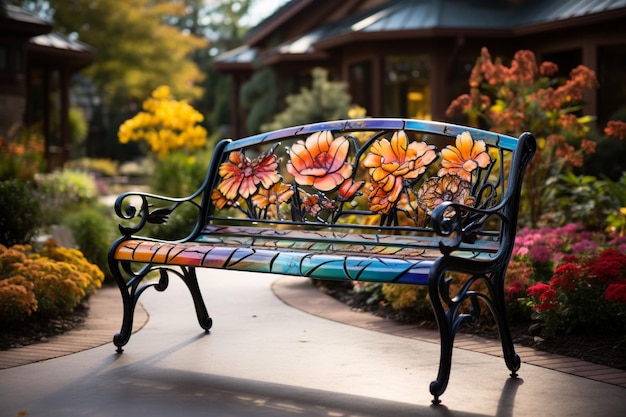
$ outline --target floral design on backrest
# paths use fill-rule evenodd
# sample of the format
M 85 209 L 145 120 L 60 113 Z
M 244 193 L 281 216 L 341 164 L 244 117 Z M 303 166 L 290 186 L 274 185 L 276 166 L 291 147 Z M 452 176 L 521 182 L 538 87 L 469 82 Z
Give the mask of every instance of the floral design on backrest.
M 491 155 L 485 141 L 473 139 L 469 132 L 463 132 L 440 149 L 427 140 L 412 140 L 403 129 L 396 131 L 334 135 L 331 131 L 316 132 L 303 139 L 290 142 L 286 139 L 282 150 L 278 142 L 251 159 L 242 151 L 233 151 L 219 167 L 220 179 L 212 191 L 212 199 L 215 217 L 226 209 L 224 216 L 274 221 L 290 221 L 324 225 L 350 223 L 368 225 L 426 227 L 433 209 L 445 201 L 486 208 L 497 203 L 497 189 L 504 180 L 496 168 L 496 181 L 489 180 L 496 162 L 502 163 L 502 155 Z M 363 216 L 356 222 L 353 216 Z M 252 154 L 254 149 L 244 150 Z

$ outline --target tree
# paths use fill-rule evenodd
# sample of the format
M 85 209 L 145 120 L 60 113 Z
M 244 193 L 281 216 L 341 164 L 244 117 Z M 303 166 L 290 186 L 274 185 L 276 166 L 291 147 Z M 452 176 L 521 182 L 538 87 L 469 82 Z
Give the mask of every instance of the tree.
M 219 54 L 237 47 L 241 45 L 245 34 L 248 28 L 244 23 L 244 18 L 249 12 L 251 7 L 257 0 L 182 0 L 185 6 L 185 11 L 183 15 L 172 18 L 171 22 L 182 30 L 196 36 L 208 39 L 210 43 L 204 48 L 195 50 L 191 57 L 205 76 L 200 85 L 204 91 L 203 96 L 194 102 L 196 106 L 206 116 L 205 125 L 210 131 L 218 131 L 222 125 L 230 123 L 230 108 L 232 84 L 230 75 L 221 74 L 213 68 L 213 60 Z
M 114 107 L 126 104 L 131 100 L 139 100 L 159 85 L 167 84 L 177 96 L 188 98 L 199 98 L 203 91 L 197 86 L 203 76 L 197 65 L 189 58 L 190 52 L 208 46 L 207 40 L 184 32 L 169 23 L 170 17 L 183 15 L 185 11 L 184 4 L 179 0 L 164 0 L 160 1 L 142 0 L 49 0 L 49 13 L 54 17 L 54 30 L 93 46 L 96 51 L 96 61 L 84 71 L 98 88 L 105 103 Z M 42 1 L 24 1 L 31 4 L 30 9 Z

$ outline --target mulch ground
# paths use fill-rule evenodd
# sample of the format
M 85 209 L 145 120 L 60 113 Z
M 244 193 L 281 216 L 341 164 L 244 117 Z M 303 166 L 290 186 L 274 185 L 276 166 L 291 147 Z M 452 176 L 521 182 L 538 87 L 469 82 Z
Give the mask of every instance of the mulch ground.
M 626 338 L 622 335 L 592 334 L 565 334 L 546 339 L 533 334 L 529 331 L 530 323 L 511 323 L 511 331 L 514 343 L 544 351 L 571 357 L 619 369 L 626 370 Z M 368 304 L 367 299 L 370 295 L 356 292 L 341 282 L 326 282 L 318 289 L 356 310 L 368 312 L 372 314 L 406 324 L 412 324 L 422 328 L 436 329 L 437 327 L 434 316 L 430 317 L 418 316 L 411 312 L 394 310 L 388 305 L 377 303 Z M 460 327 L 460 331 L 478 335 L 491 339 L 499 339 L 497 328 L 491 318 L 486 318 L 477 325 L 464 324 Z
M 53 317 L 44 317 L 35 314 L 23 322 L 9 327 L 0 327 L 0 350 L 4 350 L 26 346 L 34 343 L 45 342 L 50 337 L 62 334 L 73 329 L 79 328 L 83 325 L 88 314 L 88 306 L 86 302 L 78 305 L 72 313 L 63 316 Z

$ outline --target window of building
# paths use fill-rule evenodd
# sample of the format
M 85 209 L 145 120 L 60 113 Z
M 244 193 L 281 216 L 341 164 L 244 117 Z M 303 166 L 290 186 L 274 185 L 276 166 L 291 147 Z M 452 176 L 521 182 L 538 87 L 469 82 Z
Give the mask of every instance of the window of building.
M 384 106 L 383 110 L 386 116 L 403 117 L 430 120 L 431 116 L 430 101 L 430 64 L 427 54 L 417 56 L 390 56 L 385 59 L 384 88 L 383 94 Z
M 350 89 L 350 94 L 352 98 L 352 102 L 357 105 L 363 107 L 368 111 L 372 111 L 373 107 L 372 102 L 372 64 L 368 61 L 363 61 L 350 66 L 350 83 L 349 81 Z
M 0 72 L 9 72 L 10 68 L 9 55 L 9 49 L 7 45 L 4 45 L 0 44 Z
M 598 90 L 598 118 L 599 126 L 603 126 L 610 120 L 619 120 L 626 121 L 626 67 L 624 64 L 626 61 L 626 44 L 618 45 L 603 46 L 599 48 L 598 55 L 599 65 L 597 74 L 600 87 Z

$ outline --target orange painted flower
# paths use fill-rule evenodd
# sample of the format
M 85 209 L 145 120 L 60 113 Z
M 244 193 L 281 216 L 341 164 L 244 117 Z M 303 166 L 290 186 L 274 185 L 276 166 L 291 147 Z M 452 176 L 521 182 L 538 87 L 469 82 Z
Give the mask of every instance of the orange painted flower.
M 329 191 L 334 189 L 352 175 L 353 167 L 346 162 L 350 145 L 349 141 L 344 137 L 333 138 L 331 132 L 326 131 L 313 133 L 304 142 L 300 141 L 292 146 L 290 150 L 290 160 L 287 164 L 287 171 L 294 176 L 295 181 L 300 185 L 311 186 L 321 191 Z
M 227 206 L 229 206 L 229 207 L 233 205 L 233 201 L 226 198 L 222 193 L 222 192 L 215 188 L 212 193 L 212 201 L 215 207 L 220 210 Z
M 389 192 L 385 191 L 383 186 L 380 184 L 373 184 L 368 197 L 368 206 L 372 212 L 377 213 L 388 214 L 395 205 L 397 200 L 399 196 L 399 192 L 395 195 L 390 194 Z
M 427 167 L 436 157 L 435 147 L 422 142 L 413 141 L 409 145 L 407 136 L 404 131 L 399 131 L 394 133 L 391 140 L 384 139 L 377 141 L 372 145 L 370 151 L 363 162 L 365 167 L 370 168 L 369 172 L 371 177 L 374 182 L 385 184 L 385 190 L 390 191 L 395 185 L 396 179 L 400 177 L 406 179 L 415 179 L 425 172 Z
M 221 164 L 219 168 L 219 174 L 222 178 L 222 181 L 218 187 L 219 191 L 229 200 L 235 200 L 238 195 L 245 199 L 257 192 L 258 183 L 261 183 L 265 188 L 269 188 L 280 180 L 278 172 L 278 165 L 276 156 L 270 151 L 260 155 L 252 161 L 241 152 L 232 152 L 229 156 L 229 161 Z
M 391 140 L 384 139 L 377 141 L 371 146 L 370 151 L 363 161 L 363 165 L 368 168 L 372 181 L 372 190 L 368 198 L 370 209 L 375 212 L 388 213 L 392 206 L 397 202 L 404 185 L 403 180 L 416 179 L 424 173 L 429 164 L 437 158 L 434 145 L 429 145 L 423 142 L 411 142 L 409 145 L 407 135 L 403 130 L 393 133 Z
M 288 202 L 294 192 L 291 186 L 281 183 L 277 183 L 268 189 L 264 188 L 259 189 L 258 193 L 252 197 L 252 201 L 257 208 L 264 209 L 274 205 L 276 207 L 283 203 Z
M 418 190 L 418 203 L 421 208 L 428 213 L 441 204 L 446 201 L 469 205 L 473 204 L 475 200 L 471 195 L 471 184 L 457 176 L 451 175 L 446 175 L 442 177 L 433 177 L 426 180 Z
M 491 163 L 491 159 L 486 149 L 485 141 L 474 141 L 469 132 L 466 131 L 456 137 L 455 146 L 449 145 L 441 151 L 443 159 L 441 168 L 438 173 L 439 176 L 450 175 L 456 175 L 466 181 L 471 181 L 471 172 L 478 168 L 485 168 Z
M 351 179 L 346 179 L 340 187 L 338 191 L 338 201 L 348 201 L 354 196 L 364 183 L 364 181 L 355 182 Z

